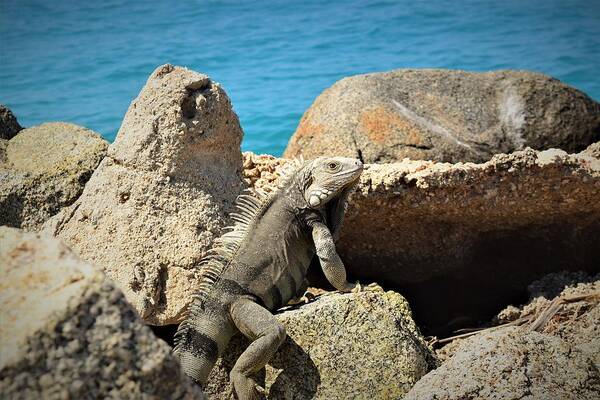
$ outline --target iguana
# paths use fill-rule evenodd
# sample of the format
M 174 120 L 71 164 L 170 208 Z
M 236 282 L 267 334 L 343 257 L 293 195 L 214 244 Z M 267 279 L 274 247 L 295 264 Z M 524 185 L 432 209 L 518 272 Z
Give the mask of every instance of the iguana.
M 351 158 L 332 157 L 298 162 L 281 179 L 277 189 L 270 194 L 240 195 L 236 202 L 238 212 L 232 215 L 235 222 L 229 231 L 215 241 L 215 246 L 201 263 L 203 276 L 199 290 L 175 336 L 174 352 L 179 357 L 184 372 L 203 385 L 216 361 L 234 334 L 240 332 L 252 341 L 236 362 L 230 373 L 230 381 L 239 399 L 258 399 L 261 389 L 252 378 L 253 374 L 264 367 L 287 336 L 284 327 L 270 313 L 303 294 L 307 287 L 306 272 L 316 253 L 327 280 L 338 290 L 344 292 L 360 289 L 360 285 L 347 282 L 345 268 L 335 249 L 334 242 L 342 223 L 347 197 L 363 170 L 362 162 Z

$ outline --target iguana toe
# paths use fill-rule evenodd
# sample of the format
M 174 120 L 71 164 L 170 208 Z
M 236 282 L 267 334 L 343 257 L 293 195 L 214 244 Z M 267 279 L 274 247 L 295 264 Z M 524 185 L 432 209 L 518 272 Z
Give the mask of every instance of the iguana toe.
M 356 293 L 368 291 L 373 292 L 384 292 L 384 289 L 378 284 L 374 282 L 365 286 L 364 286 L 357 281 L 355 286 L 351 291 L 352 293 Z

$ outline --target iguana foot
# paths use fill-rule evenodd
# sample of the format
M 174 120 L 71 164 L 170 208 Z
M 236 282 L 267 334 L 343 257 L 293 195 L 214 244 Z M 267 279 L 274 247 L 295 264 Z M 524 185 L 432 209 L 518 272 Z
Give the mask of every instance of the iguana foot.
M 292 306 L 303 305 L 308 304 L 313 301 L 315 300 L 316 296 L 312 293 L 308 291 L 306 291 L 301 297 L 295 298 L 291 300 L 287 303 L 287 305 Z
M 356 293 L 368 291 L 375 292 L 384 292 L 384 290 L 380 285 L 376 283 L 372 283 L 368 285 L 364 286 L 363 286 L 357 281 L 354 287 L 351 291 L 351 293 Z
M 232 384 L 238 400 L 255 400 L 264 399 L 265 390 L 261 387 L 252 379 L 243 375 L 244 374 L 233 372 L 233 370 L 230 374 L 230 379 Z

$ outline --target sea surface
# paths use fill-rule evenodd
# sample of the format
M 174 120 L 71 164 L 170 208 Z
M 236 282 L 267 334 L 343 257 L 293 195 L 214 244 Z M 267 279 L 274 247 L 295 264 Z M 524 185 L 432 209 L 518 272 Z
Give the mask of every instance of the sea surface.
M 151 72 L 160 64 L 171 63 L 206 73 L 222 84 L 231 98 L 245 133 L 243 149 L 280 155 L 303 114 L 318 94 L 338 80 L 349 75 L 400 68 L 447 68 L 480 71 L 499 69 L 527 69 L 552 75 L 600 100 L 600 0 L 417 1 L 137 1 L 111 0 L 102 1 L 60 0 L 52 1 L 0 0 L 0 103 L 8 104 L 24 127 L 52 120 L 69 121 L 91 128 L 113 141 L 129 104 L 137 95 Z

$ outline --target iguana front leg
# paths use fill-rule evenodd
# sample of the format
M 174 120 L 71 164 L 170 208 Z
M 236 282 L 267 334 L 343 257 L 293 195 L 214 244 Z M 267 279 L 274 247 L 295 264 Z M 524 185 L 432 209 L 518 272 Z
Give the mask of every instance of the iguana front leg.
M 376 282 L 366 286 L 361 286 L 358 282 L 354 284 L 347 282 L 346 270 L 343 263 L 336 250 L 333 237 L 328 227 L 320 221 L 313 224 L 312 235 L 318 257 L 323 271 L 327 279 L 335 288 L 341 292 L 358 292 L 366 290 L 373 291 L 384 291 Z
M 323 271 L 328 281 L 338 290 L 342 292 L 351 292 L 357 285 L 346 281 L 346 271 L 343 263 L 337 253 L 332 235 L 328 227 L 320 221 L 313 224 L 312 235 L 315 246 L 316 252 L 319 259 Z

